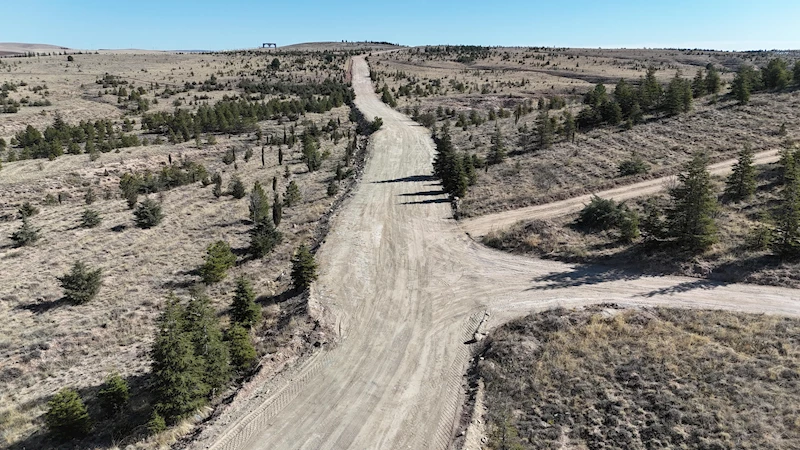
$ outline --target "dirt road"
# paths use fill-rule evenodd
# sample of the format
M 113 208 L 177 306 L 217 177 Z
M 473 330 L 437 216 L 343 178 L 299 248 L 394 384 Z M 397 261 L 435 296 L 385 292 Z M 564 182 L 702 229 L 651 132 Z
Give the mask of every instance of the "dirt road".
M 450 205 L 431 175 L 433 147 L 428 131 L 381 103 L 373 91 L 364 59 L 355 59 L 353 80 L 357 105 L 368 117 L 381 116 L 385 126 L 373 136 L 371 154 L 362 182 L 333 223 L 331 233 L 318 254 L 321 276 L 312 291 L 312 308 L 342 334 L 335 348 L 321 351 L 299 368 L 264 389 L 259 405 L 242 416 L 223 416 L 195 442 L 196 448 L 237 449 L 447 449 L 462 399 L 462 375 L 470 354 L 467 342 L 484 319 L 488 319 L 481 327 L 490 327 L 537 309 L 601 302 L 629 304 L 662 304 L 800 315 L 800 296 L 795 290 L 743 285 L 726 285 L 679 277 L 654 277 L 517 257 L 476 245 L 451 218 Z
M 522 220 L 551 218 L 573 213 L 580 211 L 590 200 L 594 194 L 588 194 L 561 201 L 510 210 L 469 219 L 461 222 L 463 229 L 473 237 L 484 236 L 493 230 L 502 230 Z M 620 201 L 628 200 L 632 198 L 654 194 L 664 190 L 676 177 L 668 176 L 603 191 L 595 193 L 600 197 Z M 754 154 L 754 164 L 761 165 L 775 162 L 780 159 L 779 150 L 775 149 Z M 730 173 L 737 159 L 733 159 L 709 165 L 709 172 L 715 175 L 726 175 Z

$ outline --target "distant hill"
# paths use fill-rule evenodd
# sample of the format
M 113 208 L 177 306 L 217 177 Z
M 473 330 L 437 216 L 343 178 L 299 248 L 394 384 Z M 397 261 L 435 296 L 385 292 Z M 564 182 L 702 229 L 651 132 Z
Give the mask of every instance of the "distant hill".
M 22 43 L 4 42 L 0 42 L 0 56 L 10 56 L 22 54 L 29 52 L 33 52 L 46 53 L 62 51 L 71 49 L 67 47 L 45 44 Z
M 363 49 L 386 50 L 400 48 L 402 46 L 381 42 L 311 42 L 307 43 L 300 43 L 277 47 L 279 50 L 300 51 L 313 51 L 336 50 L 352 50 Z

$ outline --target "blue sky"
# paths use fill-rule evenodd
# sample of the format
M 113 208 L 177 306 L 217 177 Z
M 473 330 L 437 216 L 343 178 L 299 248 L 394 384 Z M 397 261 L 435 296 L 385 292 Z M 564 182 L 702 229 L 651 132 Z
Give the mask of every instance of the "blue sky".
M 226 49 L 254 47 L 263 42 L 276 42 L 280 45 L 310 41 L 373 40 L 394 42 L 406 45 L 446 44 L 593 47 L 657 47 L 712 48 L 726 50 L 764 49 L 800 49 L 800 0 L 751 0 L 591 1 L 587 0 L 443 1 L 378 1 L 240 0 L 193 1 L 147 0 L 6 0 L 1 8 L 0 42 L 45 43 L 83 49 L 112 48 L 173 49 Z

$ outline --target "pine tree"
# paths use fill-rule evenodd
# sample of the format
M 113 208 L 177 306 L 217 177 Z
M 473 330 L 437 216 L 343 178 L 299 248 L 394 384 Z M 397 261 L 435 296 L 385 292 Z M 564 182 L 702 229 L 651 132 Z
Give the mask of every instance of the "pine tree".
M 282 235 L 275 227 L 272 221 L 268 220 L 257 224 L 250 230 L 250 246 L 248 250 L 251 255 L 255 258 L 262 258 L 272 251 L 282 240 Z
M 537 131 L 539 139 L 539 144 L 540 148 L 546 149 L 551 147 L 553 143 L 555 131 L 555 127 L 546 110 L 539 113 L 537 121 Z M 614 103 L 613 107 L 614 109 L 614 119 L 618 124 L 621 113 L 619 109 L 619 106 Z
M 183 309 L 175 296 L 169 296 L 164 310 L 158 320 L 156 336 L 151 354 L 152 360 L 153 393 L 158 402 L 157 410 L 169 423 L 173 423 L 200 407 L 206 403 L 206 394 L 209 390 L 203 381 L 203 364 L 195 355 L 193 344 L 185 329 Z
M 501 163 L 506 157 L 506 152 L 504 140 L 503 136 L 499 127 L 499 125 L 496 125 L 494 134 L 491 140 L 492 145 L 491 145 L 489 153 L 487 160 L 488 164 L 492 165 Z
M 228 349 L 223 343 L 221 331 L 208 297 L 201 293 L 195 292 L 186 307 L 183 321 L 186 333 L 194 346 L 194 354 L 202 369 L 202 385 L 205 389 L 204 396 L 213 398 L 221 389 L 227 385 L 231 375 L 230 370 Z
M 677 238 L 678 243 L 692 251 L 704 251 L 717 242 L 717 230 L 713 215 L 717 209 L 716 200 L 713 194 L 710 175 L 707 169 L 708 159 L 704 153 L 697 153 L 685 168 L 685 172 L 678 175 L 678 185 L 669 192 L 673 202 L 671 208 L 667 211 L 670 234 Z
M 234 175 L 231 179 L 230 183 L 228 188 L 230 193 L 235 199 L 239 199 L 244 198 L 247 194 L 244 184 L 238 176 Z
M 563 115 L 564 124 L 563 125 L 563 134 L 565 140 L 574 143 L 576 134 L 577 128 L 574 116 L 568 111 L 565 111 Z M 638 102 L 633 104 L 638 107 Z
M 797 163 L 797 154 L 790 151 L 785 151 L 782 156 L 781 161 L 783 172 L 783 188 L 781 194 L 781 206 L 775 219 L 776 225 L 776 231 L 773 246 L 775 252 L 781 256 L 790 257 L 800 254 L 800 170 Z
M 282 208 L 283 204 L 280 200 L 279 194 L 275 193 L 274 195 L 274 199 L 272 207 L 272 220 L 276 228 L 280 225 L 282 218 Z
M 302 291 L 308 289 L 313 281 L 317 279 L 317 266 L 313 255 L 303 243 L 298 249 L 292 261 L 292 268 L 291 275 L 295 289 Z
M 775 58 L 768 63 L 767 67 L 763 69 L 763 83 L 766 88 L 780 90 L 785 89 L 791 81 L 792 75 L 789 71 L 786 61 L 780 58 Z
M 128 383 L 117 373 L 111 373 L 106 379 L 98 395 L 101 405 L 107 414 L 118 414 L 125 406 L 128 403 L 130 395 Z
M 14 247 L 21 247 L 31 245 L 40 239 L 40 233 L 38 229 L 32 227 L 29 223 L 27 217 L 23 217 L 22 222 L 22 226 L 10 236 L 14 243 Z
M 239 324 L 246 328 L 248 328 L 257 323 L 261 316 L 261 307 L 255 303 L 255 294 L 249 281 L 241 276 L 237 281 L 236 289 L 231 308 L 231 317 L 234 322 Z
M 793 67 L 793 81 L 795 85 L 800 85 L 800 60 L 799 60 L 797 61 L 796 61 Z
M 736 75 L 733 81 L 731 91 L 734 96 L 739 102 L 741 104 L 745 104 L 749 102 L 752 91 L 757 84 L 756 78 L 758 75 L 756 71 L 749 65 L 742 65 Z
M 473 156 L 465 152 L 462 156 L 462 164 L 468 185 L 471 186 L 475 185 L 477 181 L 477 174 L 474 162 Z
M 101 269 L 92 270 L 88 269 L 84 263 L 76 260 L 70 272 L 58 278 L 59 281 L 64 291 L 64 298 L 69 302 L 76 305 L 84 304 L 93 299 L 99 291 L 102 284 L 102 273 Z
M 255 223 L 259 223 L 266 220 L 269 220 L 270 214 L 270 207 L 267 196 L 259 181 L 256 181 L 250 194 L 249 210 L 250 212 L 250 220 Z
M 84 210 L 81 216 L 81 227 L 86 228 L 93 228 L 98 226 L 102 222 L 102 218 L 98 211 L 88 208 Z
M 48 402 L 48 410 L 45 414 L 45 421 L 48 428 L 57 438 L 67 440 L 82 437 L 88 434 L 91 429 L 91 422 L 86 408 L 80 396 L 74 389 L 64 388 L 51 398 Z
M 240 325 L 235 324 L 227 331 L 227 337 L 229 348 L 231 363 L 234 369 L 240 374 L 245 374 L 249 372 L 257 362 L 257 354 L 254 348 L 248 331 Z
M 720 92 L 721 86 L 721 79 L 716 69 L 713 65 L 709 63 L 706 68 L 707 71 L 706 76 L 706 91 L 711 94 L 716 94 Z
M 699 68 L 692 82 L 692 90 L 694 98 L 699 98 L 705 96 L 707 93 L 707 83 L 702 70 Z
M 647 71 L 646 75 L 640 84 L 638 95 L 640 107 L 647 111 L 658 108 L 663 93 L 663 89 L 656 79 L 655 74 L 657 70 L 654 66 L 650 66 Z
M 208 246 L 204 264 L 200 269 L 200 274 L 202 279 L 205 284 L 212 284 L 222 281 L 226 276 L 226 272 L 236 264 L 236 257 L 232 252 L 230 247 L 227 242 L 221 240 L 213 243 Z
M 89 205 L 93 204 L 96 200 L 96 195 L 93 189 L 89 188 L 86 192 L 84 196 L 84 200 L 87 205 Z
M 726 187 L 724 192 L 726 197 L 733 201 L 740 201 L 748 199 L 755 192 L 756 186 L 756 175 L 753 163 L 754 152 L 750 146 L 746 144 L 743 149 L 739 152 L 737 163 L 734 165 L 733 170 L 726 182 Z
M 297 183 L 293 179 L 287 186 L 286 191 L 284 197 L 284 205 L 287 207 L 291 207 L 299 203 L 302 199 Z
M 147 229 L 158 225 L 163 218 L 161 206 L 159 203 L 147 197 L 145 200 L 139 203 L 134 211 L 135 221 L 136 225 L 140 228 Z
M 28 201 L 26 201 L 18 208 L 18 212 L 23 220 L 24 219 L 29 218 L 39 213 L 39 209 L 32 204 Z

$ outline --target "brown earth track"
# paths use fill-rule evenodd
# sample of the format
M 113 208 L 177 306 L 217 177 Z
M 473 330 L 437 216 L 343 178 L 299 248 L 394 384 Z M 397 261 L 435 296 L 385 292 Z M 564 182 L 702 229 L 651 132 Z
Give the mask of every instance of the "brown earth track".
M 724 309 L 800 316 L 800 292 L 791 289 L 718 283 L 679 277 L 657 277 L 520 257 L 489 249 L 472 241 L 451 217 L 450 205 L 444 195 L 431 195 L 437 184 L 430 175 L 433 147 L 428 131 L 382 103 L 374 93 L 364 58 L 354 60 L 353 84 L 357 94 L 356 104 L 367 117 L 382 116 L 385 126 L 372 137 L 371 154 L 360 186 L 332 223 L 331 233 L 317 255 L 322 272 L 311 294 L 311 309 L 319 312 L 319 318 L 340 331 L 338 346 L 325 350 L 265 388 L 264 401 L 237 421 L 223 416 L 195 441 L 193 448 L 234 449 L 448 449 L 462 399 L 462 374 L 470 355 L 469 339 L 488 311 L 487 328 L 538 309 L 609 302 L 625 305 L 665 305 L 691 308 Z M 573 200 L 564 210 L 580 205 L 582 200 Z M 625 187 L 632 195 L 645 189 Z

